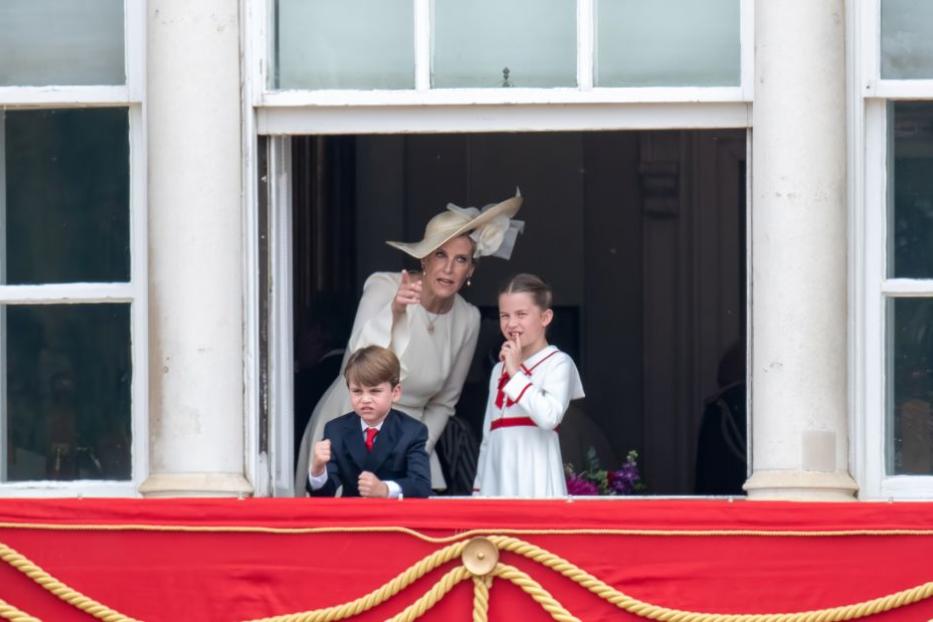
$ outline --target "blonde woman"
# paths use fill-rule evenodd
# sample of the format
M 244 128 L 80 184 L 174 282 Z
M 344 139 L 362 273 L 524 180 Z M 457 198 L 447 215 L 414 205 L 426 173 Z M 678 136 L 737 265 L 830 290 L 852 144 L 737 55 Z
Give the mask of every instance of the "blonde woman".
M 470 283 L 479 256 L 496 256 L 508 259 L 523 223 L 511 219 L 522 205 L 521 195 L 481 209 L 452 206 L 429 220 L 422 240 L 414 243 L 386 242 L 421 261 L 422 273 L 375 273 L 366 280 L 341 370 L 346 364 L 346 357 L 359 348 L 376 345 L 391 349 L 400 359 L 402 371 L 402 393 L 395 408 L 423 422 L 428 428 L 427 450 L 430 457 L 432 488 L 440 490 L 446 488 L 434 447 L 457 403 L 476 347 L 480 321 L 479 310 L 459 296 L 459 291 Z M 296 469 L 295 494 L 303 497 L 308 478 L 309 448 L 321 438 L 326 423 L 351 410 L 350 397 L 345 383 L 338 376 L 316 405 L 302 438 Z

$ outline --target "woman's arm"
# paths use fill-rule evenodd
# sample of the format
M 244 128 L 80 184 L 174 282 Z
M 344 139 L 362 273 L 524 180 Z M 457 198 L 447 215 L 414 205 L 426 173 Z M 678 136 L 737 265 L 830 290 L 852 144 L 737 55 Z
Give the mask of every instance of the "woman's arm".
M 358 305 L 354 324 L 348 344 L 348 351 L 353 352 L 360 348 L 373 345 L 389 348 L 401 359 L 409 343 L 409 314 L 405 313 L 397 316 L 393 313 L 392 304 L 399 287 L 400 277 L 395 273 L 378 272 L 371 275 L 365 282 L 362 296 Z
M 428 428 L 427 452 L 431 453 L 445 426 L 449 417 L 453 415 L 472 361 L 477 343 L 480 323 L 479 311 L 474 307 L 470 306 L 470 315 L 464 339 L 458 351 L 450 372 L 440 391 L 430 398 L 424 409 L 423 421 Z
M 510 416 L 520 411 L 524 415 L 530 417 L 538 427 L 553 430 L 559 425 L 568 407 L 576 381 L 577 374 L 575 366 L 569 356 L 565 355 L 543 373 L 537 371 L 531 376 L 519 371 L 502 389 L 514 404 L 511 408 Z

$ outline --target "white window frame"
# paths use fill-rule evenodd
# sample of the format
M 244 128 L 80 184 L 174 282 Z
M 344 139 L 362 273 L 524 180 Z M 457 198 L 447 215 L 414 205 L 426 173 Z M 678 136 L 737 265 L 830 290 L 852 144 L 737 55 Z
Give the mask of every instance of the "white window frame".
M 866 499 L 933 499 L 933 476 L 887 475 L 886 468 L 888 447 L 887 412 L 890 344 L 887 332 L 887 301 L 894 298 L 933 297 L 933 279 L 900 279 L 887 277 L 887 247 L 888 213 L 893 190 L 888 183 L 892 142 L 889 135 L 889 102 L 908 100 L 933 100 L 933 80 L 886 80 L 881 78 L 881 0 L 848 0 L 850 77 L 849 108 L 849 194 L 850 236 L 849 251 L 852 261 L 850 275 L 850 399 L 853 411 L 850 449 L 854 475 L 860 486 L 860 497 Z
M 245 288 L 247 295 L 245 353 L 247 428 L 247 470 L 258 494 L 290 495 L 293 481 L 292 434 L 292 322 L 289 137 L 293 135 L 386 134 L 743 128 L 749 130 L 748 147 L 750 153 L 754 80 L 754 0 L 740 0 L 740 86 L 730 87 L 599 88 L 593 85 L 593 54 L 595 43 L 595 0 L 577 0 L 577 88 L 430 89 L 430 0 L 414 0 L 415 89 L 402 90 L 273 90 L 267 85 L 272 59 L 274 0 L 241 0 L 245 71 L 243 104 L 246 195 L 244 206 Z M 258 283 L 258 135 L 268 136 L 270 274 L 274 275 L 269 298 L 269 446 L 271 457 L 260 450 L 259 332 Z
M 740 5 L 740 85 L 727 87 L 594 87 L 595 0 L 577 0 L 577 87 L 570 88 L 430 89 L 431 0 L 414 0 L 414 27 L 415 89 L 400 90 L 275 90 L 267 86 L 272 59 L 274 0 L 241 0 L 245 5 L 249 90 L 247 97 L 256 113 L 256 131 L 267 135 L 426 132 L 531 131 L 558 130 L 734 127 L 747 124 L 753 97 L 754 45 L 754 0 L 737 0 Z M 558 105 L 565 115 L 552 114 Z
M 146 87 L 146 19 L 147 3 L 143 0 L 124 0 L 124 39 L 126 84 L 118 86 L 76 86 L 0 87 L 0 111 L 25 108 L 53 109 L 82 107 L 119 108 L 128 110 L 129 140 L 129 175 L 130 277 L 128 282 L 19 285 L 0 285 L 0 305 L 16 305 L 126 303 L 130 304 L 130 341 L 132 368 L 131 399 L 131 479 L 122 481 L 100 480 L 0 482 L 0 496 L 29 496 L 42 497 L 65 496 L 138 496 L 138 487 L 149 474 L 148 389 L 148 312 L 146 119 L 144 106 Z M 0 359 L 0 390 L 5 386 L 4 355 Z M 6 455 L 5 429 L 0 454 L 5 467 Z M 2 409 L 7 405 L 5 392 L 0 395 Z M 0 165 L 3 156 L 0 142 Z M 0 198 L 0 212 L 4 209 Z

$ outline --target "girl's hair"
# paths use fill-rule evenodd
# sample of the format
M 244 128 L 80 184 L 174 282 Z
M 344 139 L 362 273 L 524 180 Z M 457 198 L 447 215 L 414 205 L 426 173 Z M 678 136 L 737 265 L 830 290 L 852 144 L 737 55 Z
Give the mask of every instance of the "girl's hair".
M 526 273 L 521 273 L 514 276 L 500 289 L 499 294 L 527 293 L 531 296 L 533 303 L 541 309 L 546 310 L 551 308 L 552 300 L 552 290 L 550 286 L 539 277 L 535 275 Z

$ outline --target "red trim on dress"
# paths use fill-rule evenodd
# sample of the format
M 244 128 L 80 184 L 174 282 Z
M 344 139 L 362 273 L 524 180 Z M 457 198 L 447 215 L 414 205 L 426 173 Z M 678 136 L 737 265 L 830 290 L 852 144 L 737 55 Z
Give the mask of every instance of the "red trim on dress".
M 497 389 L 497 394 L 495 400 L 496 407 L 502 409 L 510 407 L 519 401 L 524 393 L 531 384 L 525 386 L 517 398 L 513 400 L 505 395 L 504 388 L 511 378 L 503 363 L 502 372 L 499 379 Z M 526 376 L 531 377 L 533 370 L 546 360 L 560 351 L 555 348 L 552 352 L 533 365 L 530 369 L 523 364 L 519 368 Z
M 513 403 L 515 403 L 519 402 L 524 394 L 527 390 L 528 388 L 532 386 L 532 382 L 528 382 L 516 398 Z
M 500 428 L 511 427 L 540 427 L 529 417 L 503 417 L 491 422 L 490 429 L 492 431 Z M 559 426 L 552 431 L 558 431 Z
M 522 369 L 526 374 L 530 376 L 535 368 L 552 356 L 558 353 L 560 350 L 556 349 L 536 363 L 530 368 L 526 369 L 524 365 L 522 365 Z

